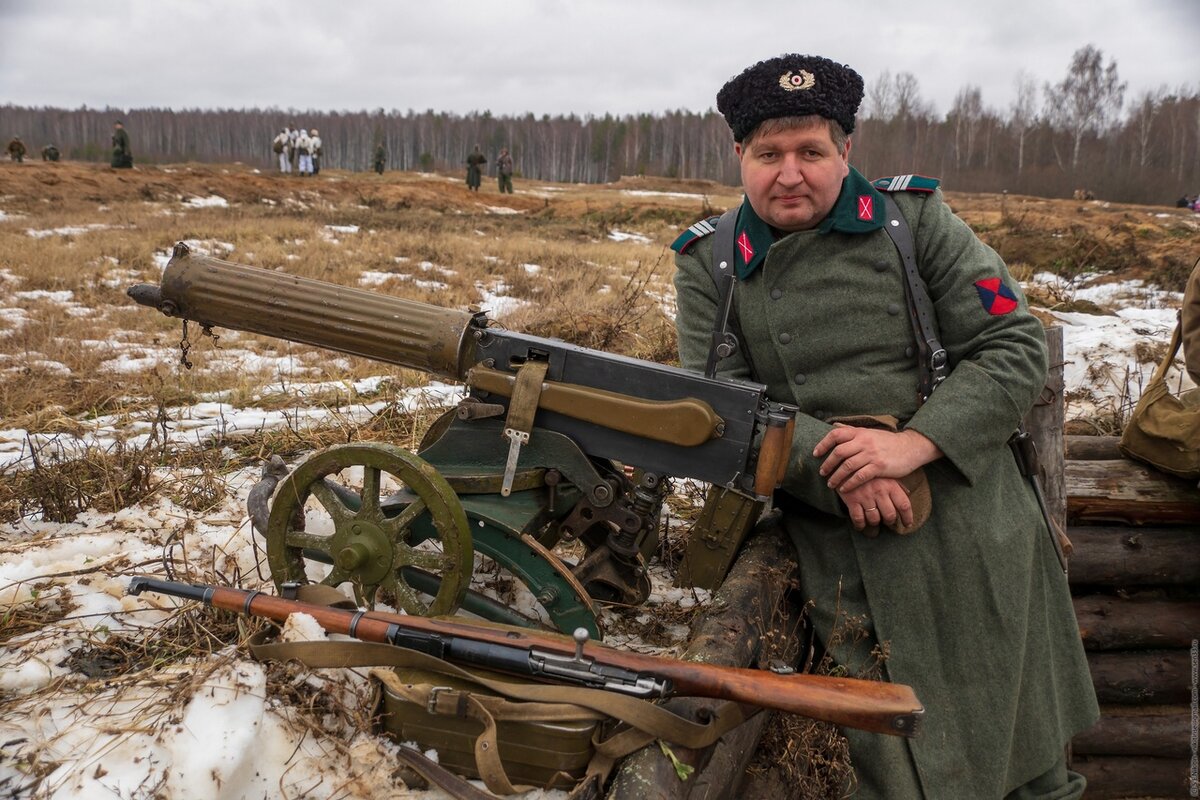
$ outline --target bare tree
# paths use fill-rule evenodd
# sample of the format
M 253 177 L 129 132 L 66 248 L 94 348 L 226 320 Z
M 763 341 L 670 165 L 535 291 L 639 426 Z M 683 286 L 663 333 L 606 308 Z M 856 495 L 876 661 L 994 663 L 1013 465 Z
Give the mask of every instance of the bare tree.
M 1017 97 L 1010 107 L 1011 115 L 1011 124 L 1017 147 L 1017 171 L 1018 175 L 1024 171 L 1026 138 L 1030 129 L 1036 120 L 1037 85 L 1033 78 L 1023 70 L 1018 73 L 1015 82 Z
M 1053 122 L 1069 132 L 1073 142 L 1071 164 L 1072 171 L 1077 168 L 1082 140 L 1086 133 L 1102 134 L 1110 120 L 1121 110 L 1126 84 L 1120 81 L 1115 60 L 1110 60 L 1104 67 L 1102 51 L 1090 44 L 1074 52 L 1067 76 L 1057 85 L 1046 84 L 1046 113 Z
M 919 84 L 915 75 L 910 72 L 901 72 L 896 75 L 894 89 L 896 101 L 896 114 L 900 117 L 926 117 L 932 113 L 932 107 L 924 102 L 920 95 Z
M 1162 108 L 1162 103 L 1167 93 L 1165 85 L 1154 91 L 1145 91 L 1140 94 L 1131 108 L 1129 121 L 1135 138 L 1135 159 L 1140 171 L 1144 171 L 1150 163 L 1155 146 L 1154 129 L 1155 120 Z
M 969 167 L 973 156 L 976 136 L 983 116 L 981 89 L 977 86 L 968 85 L 959 91 L 956 96 L 948 119 L 954 125 L 954 154 L 955 168 L 960 169 L 965 166 Z
M 867 102 L 866 115 L 884 121 L 889 121 L 896 116 L 897 107 L 895 91 L 890 72 L 885 69 L 867 89 Z

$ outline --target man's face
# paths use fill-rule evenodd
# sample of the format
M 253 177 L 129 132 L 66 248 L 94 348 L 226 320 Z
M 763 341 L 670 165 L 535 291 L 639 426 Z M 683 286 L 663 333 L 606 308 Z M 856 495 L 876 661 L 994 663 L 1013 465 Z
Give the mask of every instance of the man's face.
M 792 129 L 756 136 L 747 143 L 735 144 L 735 152 L 739 157 L 743 187 L 753 208 L 760 218 L 775 228 L 789 232 L 810 229 L 816 226 L 832 209 L 839 195 L 843 179 L 848 175 L 850 143 L 847 139 L 844 149 L 839 150 L 830 136 L 829 126 L 822 123 L 811 127 Z

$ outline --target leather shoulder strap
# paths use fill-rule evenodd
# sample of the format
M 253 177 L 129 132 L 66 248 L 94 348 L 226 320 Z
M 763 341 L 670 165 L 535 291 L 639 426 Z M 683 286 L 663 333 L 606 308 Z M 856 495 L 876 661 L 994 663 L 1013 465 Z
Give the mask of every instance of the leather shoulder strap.
M 923 403 L 948 374 L 948 356 L 940 341 L 936 313 L 925 283 L 920 274 L 916 259 L 914 237 L 906 220 L 893 199 L 885 193 L 884 198 L 887 219 L 884 227 L 899 252 L 903 263 L 906 295 L 915 337 L 919 352 L 919 399 Z
M 721 215 L 714 234 L 713 251 L 710 267 L 711 274 L 719 292 L 726 290 L 734 293 L 737 280 L 735 261 L 735 241 L 736 225 L 740 206 L 735 206 Z M 749 369 L 751 379 L 757 381 L 757 374 L 739 320 L 735 303 L 731 302 L 729 306 L 728 328 L 736 338 L 740 352 Z M 714 334 L 719 333 L 722 322 L 718 315 L 714 319 Z M 731 281 L 726 281 L 726 277 L 732 277 Z M 719 300 L 718 307 L 723 304 Z

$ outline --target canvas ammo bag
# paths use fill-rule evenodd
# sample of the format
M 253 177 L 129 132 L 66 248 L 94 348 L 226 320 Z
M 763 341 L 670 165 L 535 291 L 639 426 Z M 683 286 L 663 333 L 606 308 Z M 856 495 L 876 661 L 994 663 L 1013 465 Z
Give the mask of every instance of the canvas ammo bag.
M 1175 328 L 1169 346 L 1138 402 L 1119 442 L 1119 448 L 1124 455 L 1151 465 L 1163 471 L 1192 480 L 1200 479 L 1200 404 L 1189 404 L 1169 392 L 1165 379 L 1180 348 L 1182 324 L 1178 323 Z
M 476 669 L 468 670 L 425 653 L 385 644 L 350 640 L 301 642 L 271 642 L 272 629 L 253 636 L 249 644 L 252 655 L 261 661 L 295 661 L 309 668 L 366 668 L 375 685 L 372 703 L 377 730 L 400 742 L 416 742 L 422 750 L 437 750 L 436 762 L 405 746 L 398 753 L 407 766 L 455 797 L 476 798 L 512 794 L 535 787 L 581 790 L 588 786 L 602 787 L 617 760 L 659 739 L 691 749 L 704 749 L 759 710 L 728 702 L 717 705 L 705 723 L 688 720 L 655 703 L 616 692 L 536 682 Z M 303 590 L 330 588 L 312 584 L 301 588 L 301 600 L 332 605 L 348 599 L 335 590 L 320 593 L 320 600 Z M 462 778 L 481 779 L 493 796 L 481 791 Z

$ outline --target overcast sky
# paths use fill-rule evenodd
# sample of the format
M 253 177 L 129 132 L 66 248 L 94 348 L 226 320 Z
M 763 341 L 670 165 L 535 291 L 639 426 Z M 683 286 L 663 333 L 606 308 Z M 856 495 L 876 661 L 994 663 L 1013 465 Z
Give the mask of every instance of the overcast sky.
M 1200 0 L 820 0 L 814 3 L 793 0 L 426 0 L 422 2 L 257 0 L 0 0 L 0 104 L 105 107 L 270 107 L 305 109 L 430 109 L 453 112 L 614 114 L 709 109 L 722 82 L 753 62 L 787 52 L 817 53 L 851 65 L 871 84 L 884 71 L 914 73 L 924 98 L 943 114 L 964 85 L 980 86 L 985 105 L 1005 112 L 1013 99 L 1015 78 L 1022 69 L 1040 84 L 1063 79 L 1074 51 L 1090 42 L 1116 61 L 1130 100 L 1142 91 L 1200 85 Z

